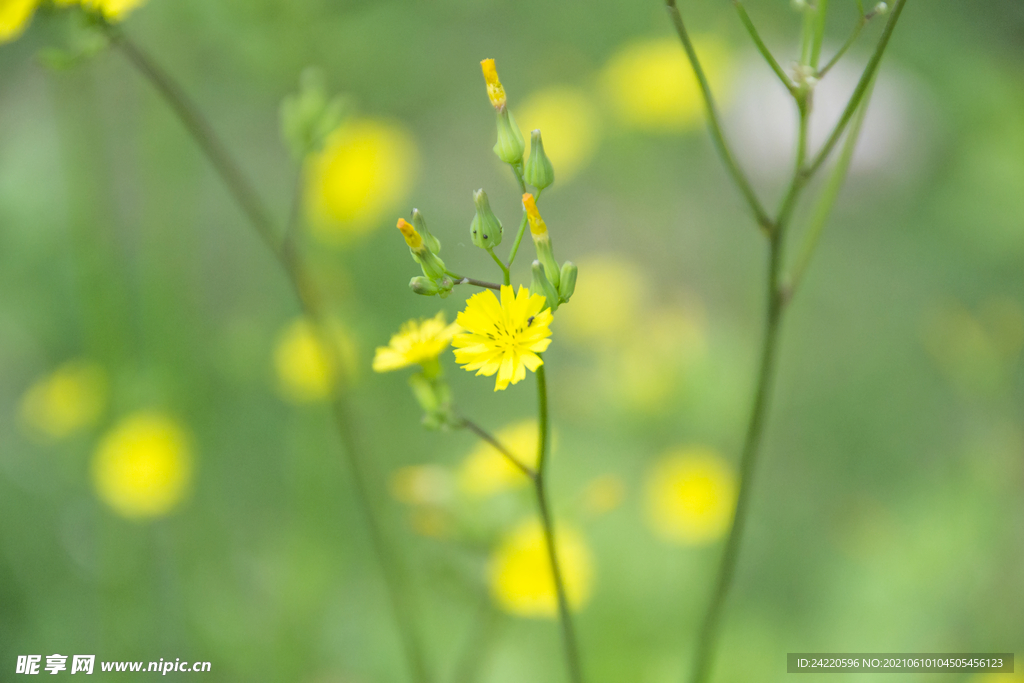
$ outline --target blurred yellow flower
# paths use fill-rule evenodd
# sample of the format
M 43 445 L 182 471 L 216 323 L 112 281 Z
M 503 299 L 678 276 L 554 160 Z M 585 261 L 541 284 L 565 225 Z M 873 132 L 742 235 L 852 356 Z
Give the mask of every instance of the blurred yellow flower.
M 405 197 L 416 174 L 418 154 L 414 140 L 404 128 L 381 121 L 357 118 L 343 124 L 329 136 L 322 151 L 310 157 L 307 163 L 306 209 L 313 234 L 326 243 L 340 244 L 364 235 L 379 227 L 381 218 L 389 213 Z
M 105 18 L 112 21 L 121 21 L 131 11 L 145 2 L 145 0 L 81 0 L 81 3 L 84 8 L 102 13 Z M 64 0 L 64 4 L 73 4 Z
M 705 544 L 721 537 L 727 532 L 732 520 L 737 496 L 735 476 L 729 464 L 713 450 L 703 447 L 690 447 L 673 451 L 656 462 L 648 473 L 646 488 L 646 509 L 648 522 L 655 533 L 665 541 L 690 545 Z
M 457 475 L 459 490 L 468 496 L 479 498 L 526 485 L 529 481 L 522 471 L 513 464 L 500 452 L 488 443 L 481 441 L 465 460 L 461 466 Z M 538 430 L 536 421 L 529 420 L 508 426 L 495 434 L 495 439 L 511 452 L 523 464 L 534 469 L 537 464 Z
M 314 325 L 301 316 L 293 321 L 280 333 L 274 353 L 274 361 L 280 391 L 285 398 L 296 403 L 310 403 L 328 399 L 339 371 L 333 366 L 331 350 L 325 348 Z M 355 365 L 355 349 L 352 340 L 339 324 L 333 323 L 330 332 L 336 344 L 337 354 L 336 358 L 341 364 L 345 375 L 350 377 Z
M 625 495 L 625 485 L 620 476 L 610 474 L 597 477 L 587 484 L 583 496 L 583 509 L 591 515 L 602 515 L 615 509 L 621 505 Z
M 489 580 L 492 596 L 500 608 L 511 614 L 524 617 L 553 618 L 557 615 L 557 596 L 545 538 L 541 524 L 538 520 L 529 520 L 515 529 L 503 539 L 491 558 L 489 568 Z M 590 551 L 582 535 L 573 528 L 556 527 L 556 551 L 569 604 L 572 609 L 578 610 L 588 602 L 592 591 L 594 569 Z
M 599 123 L 596 113 L 597 107 L 583 89 L 566 86 L 556 86 L 537 91 L 531 94 L 518 110 L 518 118 L 527 132 L 537 129 L 541 131 L 545 153 L 553 164 L 557 181 L 564 182 L 573 176 L 591 160 L 598 143 Z M 526 140 L 528 155 L 530 143 L 528 134 Z
M 127 518 L 145 518 L 165 515 L 182 500 L 192 479 L 192 457 L 188 436 L 178 423 L 166 415 L 153 412 L 139 412 L 125 418 L 103 437 L 98 446 L 92 464 L 92 473 L 98 496 L 119 514 Z
M 633 42 L 622 47 L 613 55 L 603 70 L 602 79 L 604 91 L 618 119 L 625 125 L 643 130 L 673 132 L 696 128 L 703 122 L 704 106 L 696 77 L 678 40 L 665 38 Z M 694 44 L 716 100 L 720 103 L 727 97 L 726 89 L 730 80 L 730 54 L 724 43 L 712 37 L 694 39 Z
M 28 389 L 21 400 L 20 413 L 23 423 L 34 432 L 56 439 L 65 437 L 95 423 L 104 408 L 107 396 L 107 377 L 101 366 L 92 362 L 79 360 L 65 363 L 49 375 L 40 379 Z
M 40 0 L 0 0 L 0 43 L 11 41 L 19 37 L 27 27 Z
M 390 479 L 390 490 L 394 498 L 400 502 L 409 505 L 437 505 L 445 503 L 451 499 L 454 489 L 453 477 L 448 470 L 438 465 L 428 464 L 402 467 L 393 473 Z
M 550 343 L 551 330 L 549 326 L 553 318 L 550 308 L 544 308 L 545 296 L 531 293 L 526 287 L 521 286 L 515 295 L 511 286 L 501 286 L 501 303 L 489 289 L 468 298 L 466 309 L 458 314 L 457 323 L 468 332 L 454 336 L 452 343 L 456 360 L 467 371 L 477 370 L 477 375 L 493 376 L 497 374 L 495 391 L 506 389 L 510 383 L 514 384 L 524 379 L 526 368 L 534 372 L 544 363 L 539 354 L 547 349 Z
M 399 332 L 391 337 L 388 346 L 377 347 L 372 368 L 377 372 L 385 372 L 399 369 L 415 364 L 423 365 L 435 362 L 440 354 L 447 348 L 453 336 L 461 330 L 457 323 L 445 325 L 445 315 L 443 311 L 432 318 L 408 321 L 402 324 Z
M 559 319 L 565 334 L 577 341 L 587 341 L 605 345 L 629 333 L 637 318 L 636 311 L 643 303 L 646 292 L 643 272 L 634 263 L 612 254 L 598 254 L 582 257 L 578 263 L 580 276 L 570 305 L 559 309 Z

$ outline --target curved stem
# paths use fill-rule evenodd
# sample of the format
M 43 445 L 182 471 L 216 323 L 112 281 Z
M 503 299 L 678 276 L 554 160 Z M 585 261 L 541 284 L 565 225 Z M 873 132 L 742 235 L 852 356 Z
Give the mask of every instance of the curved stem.
M 734 0 L 734 5 L 741 20 L 755 44 L 759 52 L 790 93 L 795 96 L 797 91 L 795 86 L 782 68 L 761 37 L 741 0 Z
M 505 265 L 499 257 L 494 253 L 493 248 L 487 248 L 487 252 L 491 255 L 492 258 L 501 269 L 503 276 L 503 282 L 506 286 L 510 285 L 510 272 L 509 267 Z
M 525 464 L 491 434 L 473 421 L 463 417 L 460 417 L 454 426 L 457 428 L 464 428 L 473 432 L 476 436 L 490 445 L 500 453 L 527 477 L 532 481 L 536 479 L 537 473 L 534 469 Z
M 311 279 L 292 242 L 298 219 L 298 208 L 293 208 L 284 242 L 279 244 L 275 236 L 274 224 L 259 195 L 196 106 L 176 81 L 118 28 L 106 25 L 105 29 L 112 42 L 156 89 L 179 118 L 199 148 L 203 151 L 258 234 L 283 267 L 303 313 L 313 322 L 323 347 L 327 350 L 330 363 L 338 374 L 332 394 L 331 411 L 346 458 L 358 504 L 364 515 L 372 546 L 380 564 L 405 652 L 414 680 L 423 683 L 430 681 L 419 639 L 414 627 L 413 610 L 404 573 L 389 543 L 375 513 L 356 439 L 350 408 L 340 391 L 340 373 L 343 367 L 327 323 L 321 300 Z M 298 188 L 301 193 L 301 174 Z M 293 207 L 299 205 L 296 197 Z
M 715 146 L 734 182 L 746 200 L 757 222 L 766 233 L 772 231 L 771 221 L 746 176 L 738 164 L 724 136 L 720 122 L 720 117 L 706 76 L 685 26 L 675 0 L 666 0 L 667 9 L 699 84 L 707 115 L 708 128 Z
M 524 210 L 518 230 L 510 252 L 509 261 L 510 268 L 514 261 L 518 251 L 519 247 L 524 236 L 528 220 L 526 211 Z

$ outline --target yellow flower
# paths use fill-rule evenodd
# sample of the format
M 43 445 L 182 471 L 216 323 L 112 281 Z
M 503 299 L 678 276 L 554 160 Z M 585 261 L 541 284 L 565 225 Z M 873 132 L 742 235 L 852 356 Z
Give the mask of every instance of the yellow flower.
M 423 365 L 433 363 L 448 346 L 453 336 L 461 330 L 457 322 L 446 326 L 444 311 L 432 318 L 408 321 L 402 324 L 399 332 L 391 337 L 388 346 L 377 347 L 372 368 L 377 372 L 387 372 L 403 368 L 415 364 Z
M 557 596 L 543 529 L 539 521 L 531 520 L 522 524 L 503 539 L 490 561 L 489 580 L 492 596 L 500 607 L 511 614 L 525 617 L 554 618 L 557 614 Z M 576 611 L 587 603 L 591 595 L 593 582 L 593 564 L 590 552 L 582 535 L 574 529 L 558 527 L 556 531 L 556 551 L 569 604 Z
M 458 486 L 463 493 L 471 497 L 482 498 L 506 490 L 523 486 L 529 481 L 522 471 L 508 460 L 502 453 L 486 442 L 481 442 L 465 460 L 458 473 Z M 498 432 L 494 437 L 521 462 L 528 467 L 537 468 L 538 428 L 536 421 L 530 420 L 508 426 Z
M 557 86 L 534 92 L 518 110 L 518 119 L 523 125 L 523 130 L 528 131 L 539 129 L 542 133 L 545 152 L 553 164 L 557 180 L 563 182 L 572 177 L 592 159 L 598 142 L 599 121 L 595 113 L 596 107 L 584 90 L 567 86 Z M 529 140 L 527 135 L 527 148 L 529 151 Z
M 407 505 L 439 505 L 447 502 L 451 499 L 454 487 L 451 474 L 448 470 L 438 465 L 427 464 L 402 467 L 393 473 L 390 479 L 390 491 L 395 499 Z
M 93 478 L 99 497 L 119 514 L 128 518 L 141 518 L 162 516 L 170 511 L 183 498 L 190 483 L 192 471 L 192 459 L 188 436 L 179 424 L 168 416 L 158 413 L 138 412 L 122 420 L 99 443 L 92 465 Z
M 666 38 L 631 43 L 618 50 L 603 70 L 602 79 L 605 92 L 618 118 L 626 125 L 645 130 L 674 132 L 698 127 L 703 120 L 704 106 L 696 78 L 681 46 L 677 40 Z M 713 92 L 720 103 L 729 75 L 729 57 L 726 47 L 719 41 L 699 38 L 693 42 Z
M 297 318 L 280 333 L 274 354 L 274 361 L 281 393 L 288 399 L 296 403 L 307 403 L 325 400 L 329 397 L 339 371 L 332 364 L 332 354 L 323 344 L 314 325 L 304 318 Z M 332 324 L 330 333 L 336 345 L 337 358 L 342 364 L 342 368 L 348 375 L 355 366 L 354 358 L 355 354 L 354 345 L 349 337 L 338 324 Z
M 55 439 L 65 437 L 85 427 L 92 425 L 101 414 L 106 400 L 107 388 L 107 378 L 102 368 L 97 364 L 86 361 L 73 361 L 63 364 L 48 376 L 41 379 L 31 386 L 22 398 L 20 412 L 24 424 L 34 431 Z
M 481 61 L 481 66 L 486 84 L 488 96 L 494 108 L 499 109 L 506 105 L 506 95 L 497 73 L 494 59 L 486 59 Z
M 146 1 L 144 0 L 81 0 L 81 3 L 84 8 L 102 13 L 105 18 L 112 21 L 119 21 L 125 18 L 128 13 Z M 64 0 L 63 4 L 71 4 Z
M 732 469 L 715 451 L 702 447 L 691 447 L 674 451 L 655 463 L 648 475 L 646 490 L 646 504 L 648 521 L 657 535 L 669 542 L 693 545 L 708 543 L 723 536 L 731 523 L 736 501 L 736 482 Z
M 560 309 L 559 314 L 566 334 L 580 341 L 588 341 L 604 345 L 631 332 L 636 322 L 636 312 L 641 306 L 646 293 L 643 273 L 635 264 L 610 253 L 584 257 L 578 264 L 581 275 L 577 284 L 571 305 Z
M 40 0 L 0 0 L 0 43 L 11 41 L 19 37 L 27 27 Z
M 457 323 L 469 332 L 456 335 L 452 342 L 456 360 L 468 371 L 477 370 L 477 375 L 493 376 L 497 374 L 495 391 L 506 389 L 510 383 L 514 384 L 524 379 L 526 369 L 536 372 L 543 362 L 538 354 L 544 352 L 550 344 L 550 324 L 553 318 L 550 309 L 542 310 L 546 297 L 536 294 L 531 295 L 526 287 L 520 286 L 518 294 L 513 294 L 513 287 L 501 286 L 501 302 L 488 290 L 470 296 L 465 310 L 458 315 Z
M 398 126 L 376 120 L 362 119 L 346 122 L 329 136 L 322 151 L 309 158 L 306 171 L 308 180 L 306 195 L 307 212 L 313 234 L 326 243 L 343 243 L 366 234 L 378 227 L 380 219 L 404 198 L 415 176 L 417 161 L 416 145 L 409 133 Z

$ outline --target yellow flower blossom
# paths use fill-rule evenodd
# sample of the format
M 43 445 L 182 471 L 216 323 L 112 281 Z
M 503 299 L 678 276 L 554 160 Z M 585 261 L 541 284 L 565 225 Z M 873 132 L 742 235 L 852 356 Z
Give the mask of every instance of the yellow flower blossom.
M 613 254 L 600 254 L 583 257 L 578 263 L 580 276 L 570 305 L 559 309 L 559 318 L 566 334 L 578 341 L 605 345 L 630 333 L 636 323 L 637 311 L 642 305 L 646 293 L 645 280 L 642 271 L 633 263 Z
M 696 78 L 682 48 L 676 39 L 664 38 L 626 44 L 614 54 L 604 69 L 602 75 L 604 90 L 618 119 L 625 125 L 644 130 L 673 132 L 696 128 L 701 124 L 704 114 L 704 104 Z M 722 100 L 729 80 L 730 60 L 728 50 L 719 40 L 698 38 L 693 42 L 712 89 L 718 101 Z
M 537 520 L 529 520 L 512 531 L 501 543 L 490 559 L 489 582 L 493 599 L 506 612 L 522 617 L 553 618 L 557 615 L 557 596 L 542 524 Z M 556 551 L 569 604 L 572 609 L 579 610 L 590 600 L 594 578 L 593 563 L 589 549 L 582 535 L 573 528 L 557 527 L 556 532 Z
M 99 365 L 86 361 L 72 361 L 62 365 L 49 375 L 39 380 L 28 389 L 22 398 L 20 412 L 23 423 L 34 432 L 55 439 L 62 438 L 93 424 L 100 415 L 106 402 L 107 388 L 106 374 Z
M 595 112 L 597 108 L 585 90 L 568 86 L 556 86 L 531 93 L 521 107 L 517 107 L 518 117 L 525 131 L 540 130 L 543 136 L 545 153 L 553 164 L 558 181 L 564 182 L 579 172 L 593 158 L 599 139 L 599 121 Z M 529 153 L 529 135 L 526 142 Z
M 731 524 L 737 496 L 735 476 L 727 462 L 713 450 L 702 447 L 691 447 L 673 451 L 655 463 L 648 474 L 646 489 L 646 508 L 648 522 L 657 535 L 667 542 L 695 545 L 711 542 L 723 536 Z
M 379 226 L 380 219 L 394 208 L 406 195 L 414 179 L 418 163 L 416 145 L 409 133 L 396 125 L 375 120 L 357 119 L 345 123 L 328 136 L 323 150 L 309 158 L 307 165 L 306 209 L 313 234 L 325 243 L 340 244 L 367 234 Z
M 444 312 L 439 312 L 435 317 L 427 319 L 411 320 L 402 324 L 399 332 L 391 337 L 388 346 L 377 347 L 372 368 L 377 372 L 386 372 L 399 369 L 416 364 L 423 365 L 434 363 L 438 357 L 448 346 L 453 336 L 461 330 L 457 322 L 446 326 Z
M 528 288 L 520 286 L 518 294 L 513 294 L 513 287 L 501 286 L 501 302 L 489 289 L 470 296 L 465 310 L 458 315 L 457 323 L 468 332 L 456 335 L 452 340 L 456 361 L 468 371 L 477 370 L 477 375 L 493 376 L 497 374 L 495 391 L 506 389 L 510 383 L 514 384 L 524 379 L 526 369 L 536 372 L 543 362 L 539 355 L 549 347 L 551 331 L 549 326 L 553 318 L 550 309 L 544 309 L 545 296 L 530 293 Z
M 486 497 L 507 490 L 526 485 L 529 481 L 522 471 L 508 460 L 505 456 L 491 445 L 481 441 L 463 462 L 457 474 L 459 490 L 467 496 L 478 498 Z M 523 464 L 532 468 L 537 467 L 538 427 L 534 419 L 507 426 L 495 434 L 495 439 L 511 452 Z
M 323 344 L 314 325 L 304 318 L 300 317 L 291 322 L 280 334 L 274 353 L 274 362 L 280 390 L 284 397 L 295 403 L 308 403 L 326 400 L 330 395 L 339 370 L 332 365 L 332 354 Z M 330 332 L 336 345 L 336 357 L 341 363 L 346 375 L 350 375 L 355 366 L 355 353 L 354 344 L 339 324 L 332 324 Z
M 497 73 L 494 59 L 486 59 L 481 61 L 481 66 L 486 84 L 488 97 L 495 109 L 500 109 L 506 105 L 506 95 Z
M 166 514 L 181 501 L 187 491 L 192 475 L 192 458 L 188 435 L 176 421 L 161 413 L 138 412 L 122 420 L 100 441 L 92 463 L 93 480 L 99 497 L 119 514 L 132 519 L 158 517 Z
M 22 34 L 29 24 L 36 8 L 40 0 L 0 0 L 0 43 L 11 41 L 16 39 Z

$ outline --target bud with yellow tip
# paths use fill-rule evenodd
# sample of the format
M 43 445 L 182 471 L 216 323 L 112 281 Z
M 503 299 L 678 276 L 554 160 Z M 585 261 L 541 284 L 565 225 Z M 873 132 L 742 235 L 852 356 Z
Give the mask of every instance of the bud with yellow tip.
M 537 208 L 534 196 L 527 192 L 523 197 L 523 204 L 526 211 L 532 237 L 539 260 L 543 266 L 547 279 L 557 291 L 560 280 L 560 270 L 554 258 L 549 234 L 546 225 Z
M 415 227 L 403 218 L 400 218 L 397 223 L 397 228 L 402 234 L 409 247 L 414 260 L 420 264 L 425 276 L 435 281 L 443 280 L 446 276 L 446 270 L 443 261 L 430 250 Z
M 496 109 L 500 109 L 506 106 L 506 95 L 497 73 L 494 59 L 489 58 L 481 61 L 481 65 L 486 84 L 488 96 L 492 105 Z

